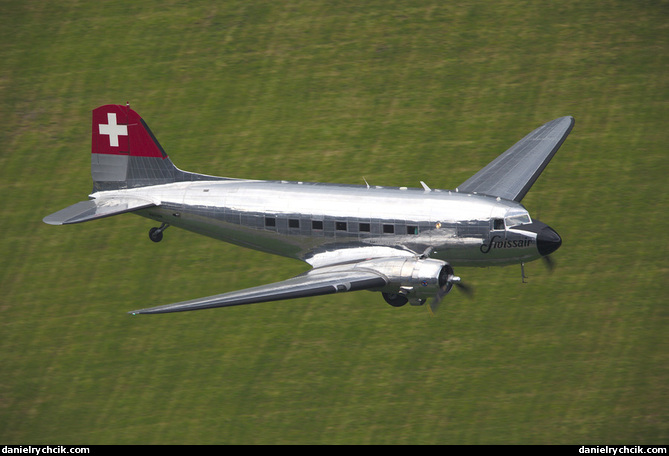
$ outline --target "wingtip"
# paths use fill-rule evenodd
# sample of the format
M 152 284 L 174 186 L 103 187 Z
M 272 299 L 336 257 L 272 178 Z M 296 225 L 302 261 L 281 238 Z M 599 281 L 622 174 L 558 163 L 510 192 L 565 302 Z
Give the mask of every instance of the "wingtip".
M 133 316 L 149 314 L 158 313 L 164 313 L 166 312 L 161 312 L 158 308 L 154 309 L 155 308 L 148 308 L 146 309 L 140 309 L 127 312 L 128 315 Z
M 576 122 L 574 117 L 570 115 L 569 115 L 558 117 L 548 122 L 543 126 L 549 126 L 547 125 L 555 126 L 564 124 L 568 124 L 570 129 L 574 124 Z
M 54 214 L 47 216 L 42 219 L 43 223 L 56 226 L 63 225 L 63 222 L 54 218 L 52 215 Z
M 575 119 L 573 116 L 569 115 L 567 116 L 566 116 L 562 119 L 568 120 L 569 123 L 567 129 L 567 134 L 569 134 L 573 128 L 575 124 Z
M 575 119 L 573 116 L 569 115 L 558 118 L 557 120 L 562 121 L 568 121 L 569 123 L 570 129 L 575 123 Z

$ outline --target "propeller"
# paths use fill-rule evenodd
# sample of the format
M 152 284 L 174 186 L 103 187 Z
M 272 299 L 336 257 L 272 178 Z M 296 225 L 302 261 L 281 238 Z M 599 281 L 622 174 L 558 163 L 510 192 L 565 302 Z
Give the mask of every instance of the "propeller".
M 436 315 L 436 313 L 443 298 L 450 290 L 454 286 L 455 286 L 468 297 L 473 297 L 473 288 L 467 284 L 463 283 L 460 277 L 451 274 L 448 277 L 446 282 L 431 300 L 429 304 L 428 308 L 432 316 Z
M 454 279 L 457 279 L 457 282 L 454 282 L 454 285 L 464 294 L 469 298 L 473 297 L 474 290 L 473 289 L 470 285 L 466 284 L 461 281 L 460 277 L 455 277 L 454 275 Z
M 543 256 L 542 259 L 548 271 L 552 273 L 556 266 L 554 261 L 551 256 L 546 255 L 548 256 Z

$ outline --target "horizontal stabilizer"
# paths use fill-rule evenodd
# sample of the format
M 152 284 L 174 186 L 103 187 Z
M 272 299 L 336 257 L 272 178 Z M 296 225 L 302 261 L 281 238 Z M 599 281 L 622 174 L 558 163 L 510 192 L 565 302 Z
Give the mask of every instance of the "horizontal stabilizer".
M 367 270 L 345 270 L 322 272 L 317 269 L 302 275 L 283 281 L 251 288 L 188 301 L 149 308 L 128 312 L 132 314 L 147 314 L 168 313 L 234 306 L 331 294 L 341 292 L 376 289 L 386 286 L 389 282 L 381 274 Z
M 548 164 L 573 128 L 574 118 L 570 116 L 566 116 L 551 121 L 533 131 L 458 187 L 459 192 L 483 194 L 520 202 Z
M 110 198 L 101 198 L 80 202 L 47 216 L 42 220 L 49 225 L 59 225 L 72 224 L 84 222 L 146 208 L 157 205 L 153 202 L 143 199 L 122 197 L 114 197 Z

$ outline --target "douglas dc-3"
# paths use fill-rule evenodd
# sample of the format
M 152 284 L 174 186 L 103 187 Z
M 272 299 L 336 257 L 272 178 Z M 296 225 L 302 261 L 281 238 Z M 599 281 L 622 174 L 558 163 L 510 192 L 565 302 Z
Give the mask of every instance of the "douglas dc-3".
M 104 105 L 92 111 L 92 168 L 93 190 L 88 199 L 43 218 L 45 223 L 55 225 L 73 224 L 131 212 L 161 223 L 149 231 L 151 241 L 160 242 L 166 227 L 173 226 L 238 245 L 303 261 L 312 267 L 308 272 L 280 282 L 183 302 L 136 310 L 130 314 L 168 313 L 291 299 L 362 290 L 378 291 L 391 306 L 428 304 L 434 312 L 443 298 L 454 286 L 469 290 L 454 273 L 454 266 L 492 266 L 524 263 L 549 255 L 561 245 L 562 239 L 551 227 L 531 218 L 521 201 L 567 137 L 574 125 L 574 119 L 568 115 L 551 121 L 533 131 L 454 190 L 433 189 L 423 182 L 416 188 L 253 180 L 211 176 L 183 171 L 175 167 L 143 119 L 127 105 Z

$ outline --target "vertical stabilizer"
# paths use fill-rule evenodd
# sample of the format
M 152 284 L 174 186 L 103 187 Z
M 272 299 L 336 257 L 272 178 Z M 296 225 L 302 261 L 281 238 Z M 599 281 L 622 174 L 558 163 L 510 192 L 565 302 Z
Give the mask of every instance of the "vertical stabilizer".
M 92 111 L 92 145 L 91 172 L 94 183 L 94 191 L 113 190 L 163 184 L 183 180 L 186 174 L 178 170 L 170 160 L 143 119 L 127 105 L 104 105 Z

